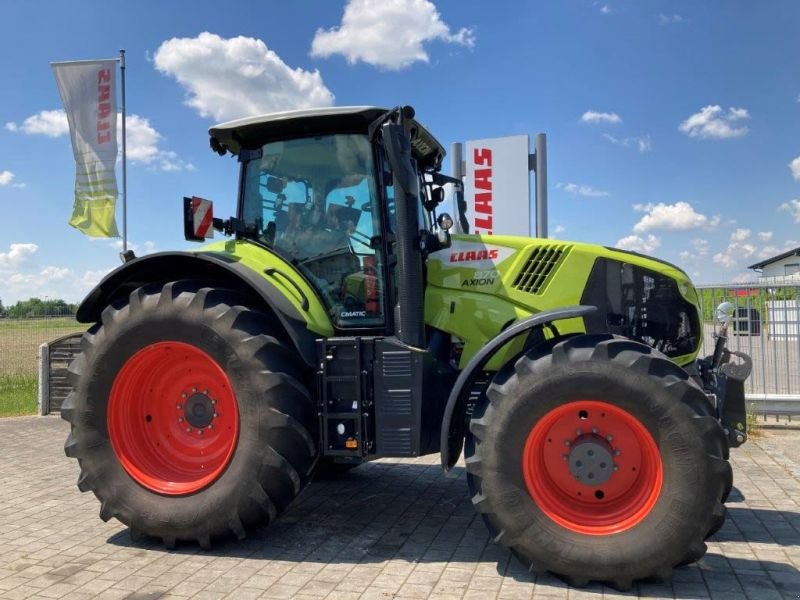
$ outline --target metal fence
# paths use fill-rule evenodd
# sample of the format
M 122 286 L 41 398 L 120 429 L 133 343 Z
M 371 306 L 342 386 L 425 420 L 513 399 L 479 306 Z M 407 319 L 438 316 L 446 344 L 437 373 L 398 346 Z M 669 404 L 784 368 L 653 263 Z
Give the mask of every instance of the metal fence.
M 800 415 L 800 286 L 796 283 L 769 282 L 729 285 L 699 286 L 704 322 L 704 355 L 712 353 L 718 326 L 713 318 L 713 309 L 725 300 L 734 304 L 734 319 L 728 331 L 728 348 L 748 354 L 753 360 L 753 371 L 746 383 L 746 396 L 755 413 L 763 415 L 786 416 L 790 417 Z
M 24 319 L 0 318 L 0 415 L 29 414 L 36 411 L 39 381 L 38 356 L 40 345 L 68 334 L 85 330 L 86 326 L 76 322 L 74 316 L 38 316 Z

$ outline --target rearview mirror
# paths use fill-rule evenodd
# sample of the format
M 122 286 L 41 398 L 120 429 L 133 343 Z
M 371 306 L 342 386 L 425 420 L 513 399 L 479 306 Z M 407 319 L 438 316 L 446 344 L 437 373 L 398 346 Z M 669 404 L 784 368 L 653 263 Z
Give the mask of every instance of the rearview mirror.
M 447 213 L 441 213 L 437 219 L 437 224 L 441 230 L 445 231 L 449 231 L 452 227 L 454 223 L 451 216 Z
M 715 318 L 720 325 L 728 325 L 733 319 L 735 311 L 735 307 L 733 303 L 725 301 L 721 303 L 715 310 Z
M 213 237 L 213 202 L 197 197 L 183 197 L 184 226 L 184 236 L 187 241 L 204 241 Z

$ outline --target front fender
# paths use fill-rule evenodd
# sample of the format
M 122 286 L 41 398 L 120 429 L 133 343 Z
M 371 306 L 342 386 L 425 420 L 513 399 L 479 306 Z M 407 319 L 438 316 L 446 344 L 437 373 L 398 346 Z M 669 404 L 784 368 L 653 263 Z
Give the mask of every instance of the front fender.
M 492 339 L 475 354 L 459 375 L 450 393 L 444 412 L 440 435 L 441 461 L 442 467 L 447 471 L 453 467 L 461 454 L 464 433 L 461 421 L 466 407 L 464 402 L 477 376 L 497 352 L 511 340 L 536 328 L 541 328 L 559 320 L 582 317 L 597 311 L 597 306 L 574 306 L 540 312 L 509 327 Z
M 315 339 L 320 336 L 327 336 L 333 333 L 332 327 L 312 317 L 309 310 L 309 304 L 322 305 L 311 287 L 306 285 L 304 289 L 295 284 L 285 287 L 277 285 L 260 273 L 241 263 L 230 255 L 213 252 L 161 252 L 134 259 L 108 274 L 87 296 L 78 308 L 76 319 L 82 323 L 93 323 L 99 320 L 103 309 L 116 298 L 126 297 L 135 289 L 144 285 L 164 283 L 177 280 L 196 280 L 211 286 L 227 287 L 241 292 L 252 307 L 274 315 L 283 327 L 287 337 L 307 364 L 313 366 L 316 360 Z

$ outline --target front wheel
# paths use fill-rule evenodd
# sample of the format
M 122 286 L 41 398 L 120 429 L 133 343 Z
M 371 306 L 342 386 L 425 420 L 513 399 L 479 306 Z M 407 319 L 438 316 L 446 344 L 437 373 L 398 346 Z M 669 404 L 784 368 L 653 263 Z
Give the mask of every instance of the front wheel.
M 170 547 L 180 540 L 192 540 L 207 548 L 213 538 L 234 535 L 242 539 L 250 526 L 271 521 L 287 506 L 309 480 L 318 455 L 314 437 L 316 419 L 297 355 L 277 338 L 275 326 L 265 315 L 241 305 L 232 291 L 176 282 L 160 286 L 139 288 L 105 309 L 101 321 L 83 336 L 82 352 L 69 367 L 73 388 L 60 413 L 73 426 L 64 448 L 68 456 L 77 458 L 80 465 L 79 489 L 93 492 L 101 502 L 100 516 L 105 520 L 115 517 L 130 527 L 133 534 L 159 537 Z
M 704 541 L 724 520 L 723 496 L 731 475 L 724 435 L 705 396 L 680 367 L 646 345 L 613 336 L 584 335 L 530 353 L 498 374 L 473 412 L 466 447 L 466 462 L 473 503 L 482 515 L 496 541 L 509 546 L 524 565 L 535 571 L 551 571 L 574 585 L 584 585 L 593 580 L 607 582 L 620 589 L 629 589 L 634 581 L 647 578 L 669 579 L 673 566 L 698 559 L 707 550 Z

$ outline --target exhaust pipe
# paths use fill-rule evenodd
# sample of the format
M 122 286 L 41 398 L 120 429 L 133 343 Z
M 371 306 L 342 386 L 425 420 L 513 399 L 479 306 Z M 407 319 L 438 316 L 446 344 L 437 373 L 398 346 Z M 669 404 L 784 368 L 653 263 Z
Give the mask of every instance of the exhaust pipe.
M 383 146 L 392 169 L 396 218 L 397 287 L 398 295 L 395 316 L 396 334 L 399 339 L 408 345 L 420 348 L 425 346 L 423 278 L 422 273 L 422 258 L 419 246 L 418 208 L 420 200 L 419 178 L 412 154 L 407 119 L 412 119 L 415 113 L 412 107 L 406 106 L 396 110 L 398 122 L 388 121 L 381 126 Z

